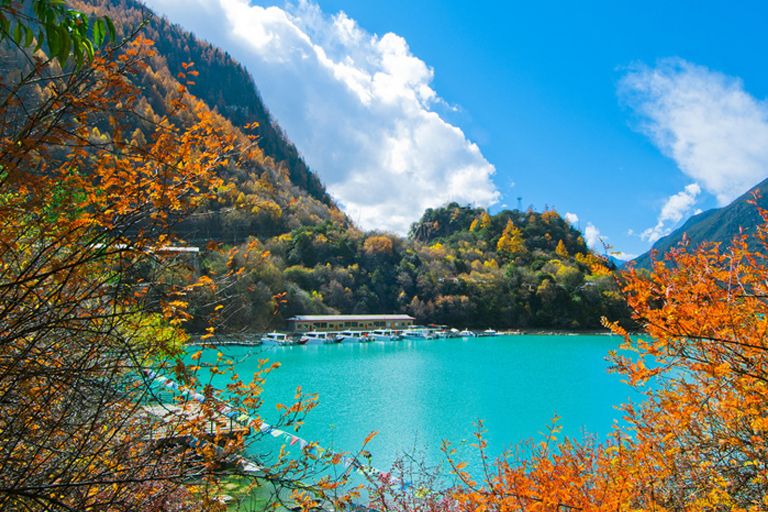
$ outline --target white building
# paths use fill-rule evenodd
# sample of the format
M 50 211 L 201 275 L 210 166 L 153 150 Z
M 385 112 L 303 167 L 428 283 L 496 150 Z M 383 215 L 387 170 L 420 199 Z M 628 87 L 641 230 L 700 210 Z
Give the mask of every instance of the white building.
M 320 331 L 359 330 L 384 329 L 402 330 L 412 326 L 415 318 L 408 315 L 400 314 L 380 315 L 369 314 L 365 315 L 300 315 L 287 319 L 289 329 L 295 332 Z

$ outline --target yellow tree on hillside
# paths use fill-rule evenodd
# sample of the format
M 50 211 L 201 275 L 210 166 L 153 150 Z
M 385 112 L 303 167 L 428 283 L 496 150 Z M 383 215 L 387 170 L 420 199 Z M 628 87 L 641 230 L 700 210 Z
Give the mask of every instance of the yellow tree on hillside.
M 490 225 L 492 219 L 487 211 L 485 211 L 482 216 L 480 220 L 480 229 L 486 228 L 486 227 Z
M 527 252 L 521 231 L 515 226 L 511 219 L 509 219 L 500 239 L 497 244 L 497 251 L 505 254 L 509 256 L 523 254 Z
M 566 260 L 569 258 L 569 254 L 565 245 L 563 241 L 564 240 L 559 240 L 555 251 L 556 253 L 561 259 Z

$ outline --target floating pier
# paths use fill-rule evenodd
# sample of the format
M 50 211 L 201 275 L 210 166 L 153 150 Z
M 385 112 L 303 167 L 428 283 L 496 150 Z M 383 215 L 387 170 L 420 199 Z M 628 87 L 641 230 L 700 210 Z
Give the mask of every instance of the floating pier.
M 250 435 L 250 427 L 220 413 L 215 410 L 207 409 L 202 403 L 195 401 L 189 401 L 184 403 L 174 404 L 150 404 L 141 406 L 147 416 L 163 421 L 156 423 L 152 433 L 152 438 L 157 442 L 164 442 L 185 441 L 193 436 L 204 438 L 209 441 L 237 439 Z M 189 427 L 193 425 L 199 426 L 194 431 Z

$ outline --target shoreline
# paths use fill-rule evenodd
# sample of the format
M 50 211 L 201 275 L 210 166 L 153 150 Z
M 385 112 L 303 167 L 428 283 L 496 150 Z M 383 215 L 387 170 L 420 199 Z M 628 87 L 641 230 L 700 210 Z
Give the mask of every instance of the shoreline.
M 200 334 L 190 335 L 189 339 L 184 346 L 190 347 L 207 345 L 224 346 L 249 346 L 253 347 L 263 345 L 260 338 L 266 333 L 260 332 L 255 332 L 251 333 L 244 333 L 236 335 L 223 335 L 214 341 L 210 340 L 202 340 Z M 551 329 L 515 329 L 517 330 L 501 331 L 496 335 L 492 336 L 483 336 L 481 331 L 473 331 L 478 338 L 486 337 L 507 336 L 577 336 L 581 335 L 602 336 L 612 336 L 615 334 L 608 330 L 591 330 L 575 331 Z M 644 333 L 638 332 L 628 333 L 633 336 L 641 335 Z

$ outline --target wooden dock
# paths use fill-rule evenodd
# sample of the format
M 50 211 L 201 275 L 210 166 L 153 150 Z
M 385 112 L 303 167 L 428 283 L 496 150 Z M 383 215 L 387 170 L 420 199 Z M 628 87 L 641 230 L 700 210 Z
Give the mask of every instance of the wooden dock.
M 150 419 L 161 420 L 161 423 L 156 421 L 152 433 L 152 437 L 156 442 L 169 441 L 181 441 L 193 437 L 200 437 L 210 441 L 218 440 L 223 441 L 245 437 L 251 434 L 249 426 L 238 422 L 234 419 L 223 415 L 214 410 L 206 411 L 202 403 L 193 401 L 183 403 L 157 404 L 142 405 L 142 410 Z

